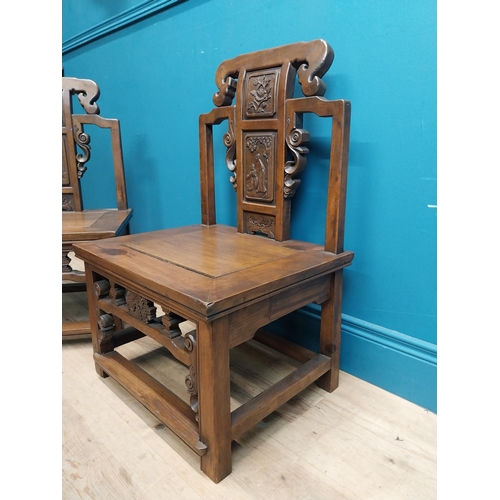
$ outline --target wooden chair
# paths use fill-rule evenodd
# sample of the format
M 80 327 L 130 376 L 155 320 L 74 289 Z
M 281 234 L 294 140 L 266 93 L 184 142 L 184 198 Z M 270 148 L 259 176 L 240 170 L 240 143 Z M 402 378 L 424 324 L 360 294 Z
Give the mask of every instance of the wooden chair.
M 239 56 L 221 63 L 216 73 L 215 109 L 199 118 L 202 224 L 75 245 L 76 254 L 85 262 L 95 363 L 98 375 L 113 377 L 201 457 L 201 470 L 216 483 L 231 473 L 231 442 L 314 381 L 329 393 L 338 386 L 343 268 L 350 264 L 355 254 L 343 250 L 344 221 L 350 116 L 349 101 L 324 99 L 325 85 L 321 78 L 333 62 L 333 50 L 323 39 L 288 45 Z M 302 128 L 303 112 L 332 118 L 325 246 L 289 239 L 291 199 L 300 183 L 297 175 L 305 166 L 309 133 Z M 253 338 L 300 362 L 300 368 L 231 412 L 230 405 L 230 350 Z M 190 405 L 115 349 L 144 335 L 151 337 L 190 369 L 185 379 L 190 395 Z M 321 305 L 320 352 L 316 353 L 266 332 L 264 326 L 311 302 Z M 237 227 L 216 224 L 212 128 L 227 120 L 228 130 L 224 137 L 226 160 L 237 201 Z M 196 328 L 182 336 L 178 323 L 188 319 Z M 297 75 L 304 97 L 293 98 L 294 82 Z M 112 316 L 121 318 L 130 328 L 119 329 Z M 157 304 L 164 314 L 157 317 Z
M 74 242 L 91 241 L 127 234 L 129 221 L 133 212 L 127 205 L 119 122 L 115 119 L 107 119 L 99 116 L 99 108 L 96 102 L 100 93 L 97 84 L 90 80 L 62 77 L 62 270 L 62 292 L 75 292 L 85 290 L 85 273 L 72 268 L 69 253 L 73 250 L 72 246 Z M 80 180 L 87 169 L 86 163 L 90 160 L 90 135 L 83 130 L 87 124 L 110 130 L 117 204 L 117 208 L 85 210 L 84 207 Z M 62 336 L 89 336 L 91 330 L 89 321 L 63 321 Z M 72 95 L 77 96 L 82 107 L 86 114 L 73 114 Z M 77 154 L 77 145 L 81 152 Z

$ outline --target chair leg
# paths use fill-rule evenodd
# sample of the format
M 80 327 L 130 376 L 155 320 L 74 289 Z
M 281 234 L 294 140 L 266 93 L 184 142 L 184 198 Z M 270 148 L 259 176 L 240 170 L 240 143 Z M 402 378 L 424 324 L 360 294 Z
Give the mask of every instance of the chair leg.
M 93 350 L 94 353 L 102 354 L 113 350 L 112 344 L 101 338 L 99 338 L 99 333 L 98 321 L 101 311 L 97 304 L 99 298 L 94 291 L 94 282 L 96 278 L 95 274 L 86 264 L 85 267 L 86 283 L 88 303 L 90 330 L 92 340 Z M 108 377 L 101 367 L 95 364 L 96 372 L 102 377 Z
M 216 484 L 230 474 L 232 469 L 231 454 L 231 427 L 230 394 L 229 343 L 228 317 L 223 317 L 212 322 L 199 324 L 197 334 L 198 356 L 198 387 L 200 440 L 207 445 L 207 453 L 201 457 L 201 470 Z
M 328 392 L 332 392 L 339 386 L 339 369 L 341 334 L 341 318 L 342 292 L 343 270 L 339 270 L 331 276 L 330 290 L 331 290 L 330 298 L 321 305 L 320 349 L 320 353 L 331 357 L 332 362 L 330 370 L 317 380 L 317 385 Z

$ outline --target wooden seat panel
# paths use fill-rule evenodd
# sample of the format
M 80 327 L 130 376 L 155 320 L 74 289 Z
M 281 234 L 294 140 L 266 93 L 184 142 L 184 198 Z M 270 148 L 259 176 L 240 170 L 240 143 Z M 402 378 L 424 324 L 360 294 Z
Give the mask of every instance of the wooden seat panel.
M 176 230 L 163 230 L 151 233 L 126 236 L 96 243 L 77 244 L 78 256 L 97 269 L 107 269 L 128 282 L 135 282 L 140 275 L 144 290 L 162 291 L 172 299 L 190 308 L 193 312 L 208 317 L 275 291 L 289 284 L 331 272 L 349 265 L 353 257 L 353 252 L 344 252 L 338 255 L 327 252 L 318 244 L 298 245 L 292 240 L 281 242 L 239 233 L 232 227 L 219 225 L 209 226 L 190 226 L 188 231 L 180 233 Z M 259 245 L 255 245 L 255 238 L 259 238 Z
M 132 215 L 132 208 L 125 210 L 88 210 L 80 212 L 62 212 L 62 241 L 83 241 L 113 237 L 126 233 L 126 227 L 129 222 Z

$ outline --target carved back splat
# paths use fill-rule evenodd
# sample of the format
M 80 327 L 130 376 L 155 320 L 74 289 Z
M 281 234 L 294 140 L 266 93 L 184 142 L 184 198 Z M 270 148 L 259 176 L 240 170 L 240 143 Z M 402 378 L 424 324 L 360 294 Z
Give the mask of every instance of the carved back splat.
M 238 231 L 243 233 L 262 234 L 279 241 L 288 240 L 290 231 L 290 201 L 301 181 L 296 176 L 305 168 L 309 133 L 302 128 L 302 111 L 316 112 L 317 104 L 312 103 L 325 93 L 326 87 L 321 78 L 329 68 L 334 57 L 332 48 L 322 39 L 309 42 L 302 42 L 243 55 L 222 63 L 216 71 L 216 83 L 219 91 L 214 94 L 213 101 L 218 108 L 200 117 L 201 162 L 202 172 L 202 202 L 203 224 L 215 224 L 215 203 L 213 197 L 213 153 L 211 145 L 212 135 L 211 126 L 228 119 L 228 131 L 224 137 L 224 143 L 227 148 L 226 163 L 232 174 L 230 179 L 237 193 Z M 304 98 L 292 99 L 296 76 L 309 105 L 304 106 Z M 293 105 L 297 100 L 303 103 L 296 112 Z

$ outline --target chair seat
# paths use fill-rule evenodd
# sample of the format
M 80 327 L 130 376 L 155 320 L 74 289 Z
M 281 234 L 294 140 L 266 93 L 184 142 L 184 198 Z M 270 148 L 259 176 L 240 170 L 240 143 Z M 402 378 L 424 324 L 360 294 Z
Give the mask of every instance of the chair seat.
M 255 236 L 239 233 L 232 227 L 218 224 L 213 226 L 197 225 L 126 236 L 97 243 L 75 244 L 76 255 L 97 268 L 104 268 L 107 274 L 142 285 L 145 296 L 157 293 L 168 300 L 175 310 L 174 302 L 188 307 L 191 311 L 206 318 L 238 307 L 290 285 L 319 276 L 328 276 L 331 272 L 349 265 L 353 257 L 353 252 L 332 253 L 324 251 L 324 246 L 292 240 L 280 242 L 261 237 L 256 245 Z
M 100 210 L 72 211 L 62 212 L 62 238 L 63 244 L 76 241 L 82 241 L 95 240 L 117 236 L 123 233 L 132 215 L 132 209 L 120 210 L 114 209 Z

